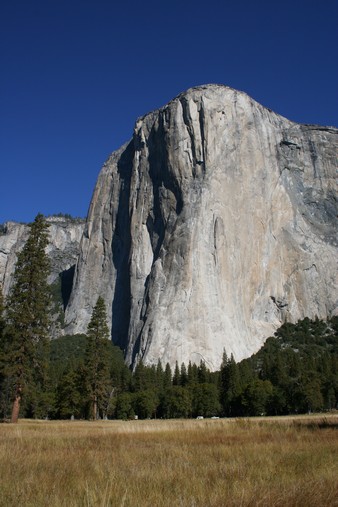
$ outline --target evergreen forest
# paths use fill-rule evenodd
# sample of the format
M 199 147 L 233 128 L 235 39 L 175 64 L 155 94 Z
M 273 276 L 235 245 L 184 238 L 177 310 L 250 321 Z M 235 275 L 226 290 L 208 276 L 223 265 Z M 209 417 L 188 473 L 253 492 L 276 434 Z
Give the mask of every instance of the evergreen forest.
M 51 318 L 51 296 L 47 281 L 49 265 L 45 250 L 48 240 L 48 227 L 42 215 L 38 215 L 32 224 L 29 239 L 19 255 L 11 291 L 5 301 L 0 290 L 0 419 L 16 422 L 19 417 L 54 419 L 103 419 L 227 417 L 281 415 L 336 410 L 338 402 L 338 316 L 326 321 L 305 319 L 295 324 L 284 323 L 256 354 L 249 358 L 236 363 L 233 356 L 224 351 L 219 370 L 212 373 L 203 361 L 198 364 L 176 364 L 173 368 L 158 361 L 157 365 L 147 366 L 140 361 L 132 372 L 125 364 L 122 350 L 114 345 L 109 335 L 105 303 L 100 296 L 96 302 L 86 335 L 63 336 L 50 341 L 48 334 Z

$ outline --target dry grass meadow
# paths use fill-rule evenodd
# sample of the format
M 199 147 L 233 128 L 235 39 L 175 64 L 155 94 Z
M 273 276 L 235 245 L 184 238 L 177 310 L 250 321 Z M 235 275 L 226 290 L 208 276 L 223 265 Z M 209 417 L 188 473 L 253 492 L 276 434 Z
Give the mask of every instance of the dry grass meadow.
M 0 505 L 29 507 L 116 506 L 132 507 L 155 506 L 203 506 L 259 506 L 308 507 L 338 506 L 338 416 L 297 418 L 217 420 L 125 421 L 78 422 L 74 421 L 21 421 L 16 425 L 0 424 Z

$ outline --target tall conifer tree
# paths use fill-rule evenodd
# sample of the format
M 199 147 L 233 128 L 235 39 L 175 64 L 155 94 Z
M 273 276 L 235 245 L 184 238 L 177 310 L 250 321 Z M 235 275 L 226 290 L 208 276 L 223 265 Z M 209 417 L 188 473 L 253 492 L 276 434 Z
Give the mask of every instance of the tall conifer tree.
M 38 214 L 33 223 L 29 224 L 30 230 L 28 239 L 18 256 L 14 277 L 14 282 L 8 298 L 7 307 L 8 333 L 8 351 L 6 359 L 7 365 L 6 372 L 11 384 L 13 396 L 13 404 L 11 422 L 17 422 L 19 415 L 21 399 L 26 390 L 37 384 L 44 385 L 47 360 L 46 356 L 50 321 L 49 316 L 50 293 L 47 281 L 50 269 L 49 260 L 45 251 L 48 244 L 48 226 L 42 214 Z
M 111 388 L 110 371 L 110 359 L 111 345 L 107 320 L 105 303 L 102 297 L 99 297 L 93 311 L 91 319 L 87 329 L 88 342 L 86 351 L 85 362 L 87 382 L 87 387 L 89 394 L 91 406 L 92 419 L 96 420 L 98 416 L 99 408 L 104 405 L 109 397 Z
M 180 371 L 179 366 L 177 361 L 176 360 L 175 367 L 172 381 L 173 385 L 180 385 Z
M 3 294 L 3 289 L 1 283 L 0 286 L 0 337 L 2 337 L 4 333 L 5 325 L 5 316 L 4 318 L 5 304 Z
M 220 386 L 221 402 L 223 406 L 224 411 L 227 416 L 232 416 L 236 407 L 236 403 L 241 393 L 241 389 L 239 371 L 237 363 L 235 361 L 233 354 L 231 354 L 230 359 L 227 356 L 224 351 L 220 374 Z
M 5 303 L 4 301 L 2 285 L 0 283 L 0 379 L 4 368 L 4 361 L 5 345 L 4 341 L 5 333 Z
M 2 288 L 2 286 L 0 283 L 0 417 L 4 417 L 6 410 L 5 395 L 6 389 L 5 385 L 6 379 L 5 373 L 6 363 L 6 351 L 5 328 L 6 324 L 5 319 L 5 305 Z

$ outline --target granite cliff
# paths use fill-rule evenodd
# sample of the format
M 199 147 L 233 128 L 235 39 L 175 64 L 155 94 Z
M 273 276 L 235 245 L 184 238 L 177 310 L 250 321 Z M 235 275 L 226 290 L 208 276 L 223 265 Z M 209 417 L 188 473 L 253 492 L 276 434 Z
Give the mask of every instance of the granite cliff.
M 50 284 L 54 283 L 60 278 L 64 280 L 71 287 L 72 279 L 72 275 L 79 253 L 79 247 L 84 228 L 84 220 L 78 219 L 71 219 L 64 217 L 56 216 L 52 216 L 45 219 L 49 224 L 49 233 L 50 243 L 47 249 L 47 252 L 51 261 L 51 271 L 49 279 Z M 1 227 L 0 238 L 0 282 L 3 286 L 4 294 L 7 295 L 11 284 L 17 258 L 17 254 L 22 248 L 29 234 L 29 229 L 27 224 L 8 221 Z
M 113 341 L 124 349 L 129 364 L 141 358 L 147 364 L 161 362 L 199 362 L 202 358 L 212 370 L 219 367 L 224 349 L 238 360 L 254 353 L 284 320 L 295 321 L 306 316 L 324 318 L 337 311 L 337 193 L 336 182 L 338 130 L 334 128 L 296 124 L 263 107 L 244 93 L 220 85 L 208 85 L 188 90 L 160 109 L 137 120 L 132 140 L 110 156 L 99 174 L 81 244 L 71 297 L 66 312 L 67 331 L 74 333 L 85 331 L 98 295 L 103 295 L 108 308 Z
M 284 320 L 295 321 L 306 316 L 325 318 L 337 312 L 337 166 L 338 130 L 334 128 L 295 124 L 265 108 L 244 94 L 224 86 L 210 85 L 188 90 L 159 110 L 137 120 L 132 140 L 110 156 L 99 175 L 86 225 L 58 217 L 49 217 L 51 242 L 48 250 L 52 263 L 50 283 L 59 285 L 66 308 L 66 331 L 70 333 L 85 332 L 98 295 L 102 295 L 107 303 L 113 340 L 125 350 L 127 362 L 131 364 L 141 358 L 147 363 L 184 362 L 205 360 L 211 369 L 218 369 L 224 349 L 238 360 L 255 352 Z M 27 238 L 27 225 L 9 222 L 2 227 L 0 238 L 0 279 L 7 294 L 18 253 Z M 63 307 L 55 309 L 54 336 L 63 331 Z M 74 284 L 67 307 L 75 266 Z

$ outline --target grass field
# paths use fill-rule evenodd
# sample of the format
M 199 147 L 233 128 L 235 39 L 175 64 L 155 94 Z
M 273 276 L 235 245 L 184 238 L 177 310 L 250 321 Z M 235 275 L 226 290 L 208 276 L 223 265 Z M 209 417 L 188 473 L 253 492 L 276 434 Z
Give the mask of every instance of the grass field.
M 69 421 L 21 421 L 16 425 L 0 424 L 0 505 L 8 507 L 103 506 L 139 507 L 148 506 L 203 506 L 257 506 L 310 507 L 338 506 L 338 416 L 314 417 L 219 420 L 119 421 L 85 422 Z

